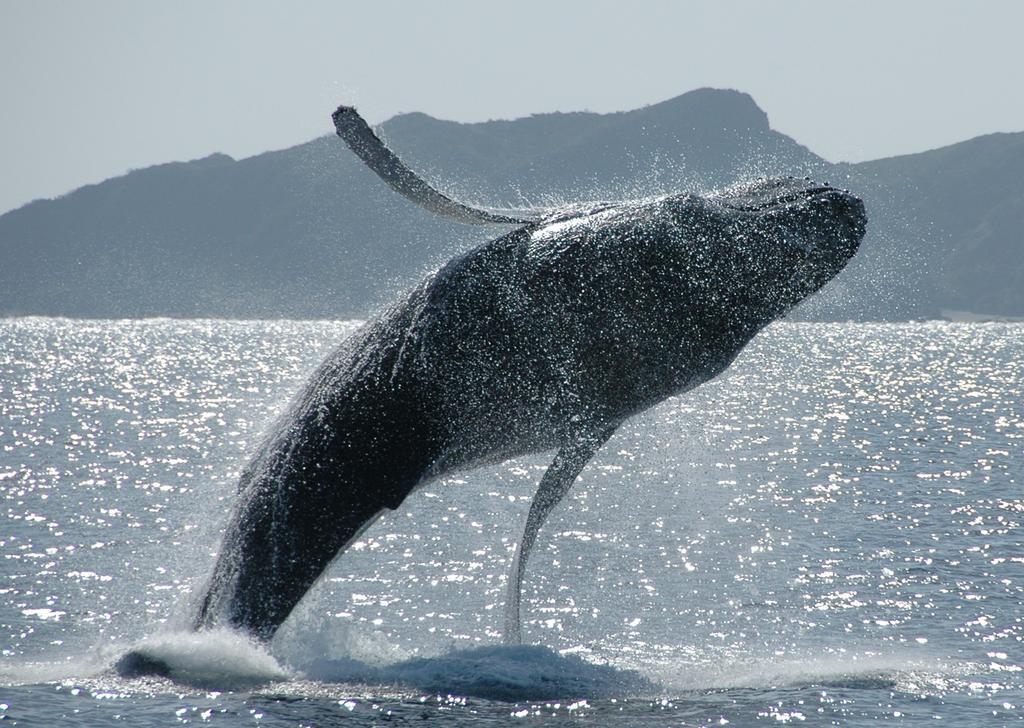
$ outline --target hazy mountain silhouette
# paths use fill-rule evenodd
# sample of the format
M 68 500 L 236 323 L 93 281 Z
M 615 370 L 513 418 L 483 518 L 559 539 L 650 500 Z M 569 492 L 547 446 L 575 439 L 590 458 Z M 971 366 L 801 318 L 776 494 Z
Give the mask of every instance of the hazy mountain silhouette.
M 1024 133 L 988 135 L 922 153 L 879 160 L 853 166 L 856 177 L 885 186 L 889 206 L 901 208 L 903 226 L 915 230 L 919 243 L 913 255 L 922 269 L 920 290 L 915 292 L 923 307 L 930 312 L 952 309 L 1005 316 L 1024 316 Z
M 465 226 L 440 220 L 391 192 L 331 134 L 299 146 L 237 161 L 223 155 L 144 169 L 0 215 L 0 313 L 80 316 L 361 317 L 451 255 L 499 234 L 502 228 Z M 411 165 L 439 187 L 462 200 L 501 207 L 641 196 L 688 190 L 707 190 L 741 178 L 779 174 L 811 174 L 865 195 L 872 221 L 862 252 L 846 274 L 802 313 L 819 318 L 901 318 L 934 315 L 944 308 L 1023 314 L 1019 227 L 1024 215 L 1024 135 L 995 135 L 927 153 L 856 165 L 831 165 L 769 126 L 767 116 L 747 94 L 704 88 L 639 110 L 612 114 L 560 113 L 465 125 L 413 113 L 392 118 L 380 129 L 390 145 Z

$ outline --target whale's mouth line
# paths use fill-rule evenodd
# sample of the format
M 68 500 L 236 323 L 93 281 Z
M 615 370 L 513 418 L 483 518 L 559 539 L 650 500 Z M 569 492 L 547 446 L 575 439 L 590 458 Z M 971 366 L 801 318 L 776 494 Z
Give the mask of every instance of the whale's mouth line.
M 783 206 L 812 199 L 823 194 L 837 192 L 836 188 L 828 186 L 823 186 L 805 189 L 798 192 L 780 196 L 760 204 L 745 204 L 730 202 L 721 199 L 717 200 L 718 204 L 732 210 L 742 212 L 761 212 Z

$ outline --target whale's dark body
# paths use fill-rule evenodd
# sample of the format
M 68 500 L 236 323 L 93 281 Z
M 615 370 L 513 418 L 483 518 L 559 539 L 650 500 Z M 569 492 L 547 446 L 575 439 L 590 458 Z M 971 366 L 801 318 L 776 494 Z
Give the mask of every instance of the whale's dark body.
M 397 508 L 418 485 L 452 470 L 544 450 L 557 452 L 533 502 L 510 579 L 505 638 L 519 639 L 519 589 L 529 550 L 544 519 L 594 453 L 625 418 L 720 374 L 758 331 L 833 278 L 856 251 L 866 226 L 863 204 L 846 192 L 790 178 L 760 181 L 705 197 L 683 195 L 522 215 L 480 211 L 460 205 L 425 185 L 392 156 L 349 108 L 335 115 L 340 134 L 392 187 L 434 210 L 472 222 L 518 223 L 522 226 L 447 263 L 398 303 L 352 335 L 318 369 L 241 476 L 239 503 L 195 623 L 201 627 L 224 621 L 268 640 L 325 568 L 382 510 Z

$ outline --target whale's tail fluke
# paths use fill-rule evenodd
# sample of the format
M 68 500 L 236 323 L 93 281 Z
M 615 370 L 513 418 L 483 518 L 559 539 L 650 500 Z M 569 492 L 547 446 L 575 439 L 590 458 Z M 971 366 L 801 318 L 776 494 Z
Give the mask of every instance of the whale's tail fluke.
M 469 206 L 456 201 L 436 190 L 408 167 L 385 145 L 353 107 L 340 106 L 332 115 L 337 134 L 364 163 L 392 188 L 408 199 L 430 211 L 465 223 L 476 224 L 526 224 L 537 221 L 543 215 L 533 212 L 487 210 Z

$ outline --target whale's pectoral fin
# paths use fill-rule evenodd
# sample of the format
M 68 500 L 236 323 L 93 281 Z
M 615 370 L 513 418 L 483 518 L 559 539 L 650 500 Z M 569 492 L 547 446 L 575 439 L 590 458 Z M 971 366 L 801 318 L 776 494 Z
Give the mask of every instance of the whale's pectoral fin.
M 341 106 L 331 115 L 338 135 L 360 159 L 386 183 L 408 199 L 433 212 L 465 223 L 478 224 L 494 223 L 505 224 L 523 224 L 537 221 L 542 216 L 538 213 L 506 212 L 492 211 L 471 207 L 458 202 L 436 190 L 408 167 L 386 146 L 353 107 Z
M 521 643 L 520 600 L 522 582 L 528 558 L 539 531 L 549 514 L 568 492 L 576 478 L 593 455 L 614 432 L 615 427 L 611 427 L 597 434 L 586 437 L 560 449 L 542 479 L 531 504 L 523 534 L 516 551 L 509 576 L 505 609 L 504 641 L 509 644 Z

